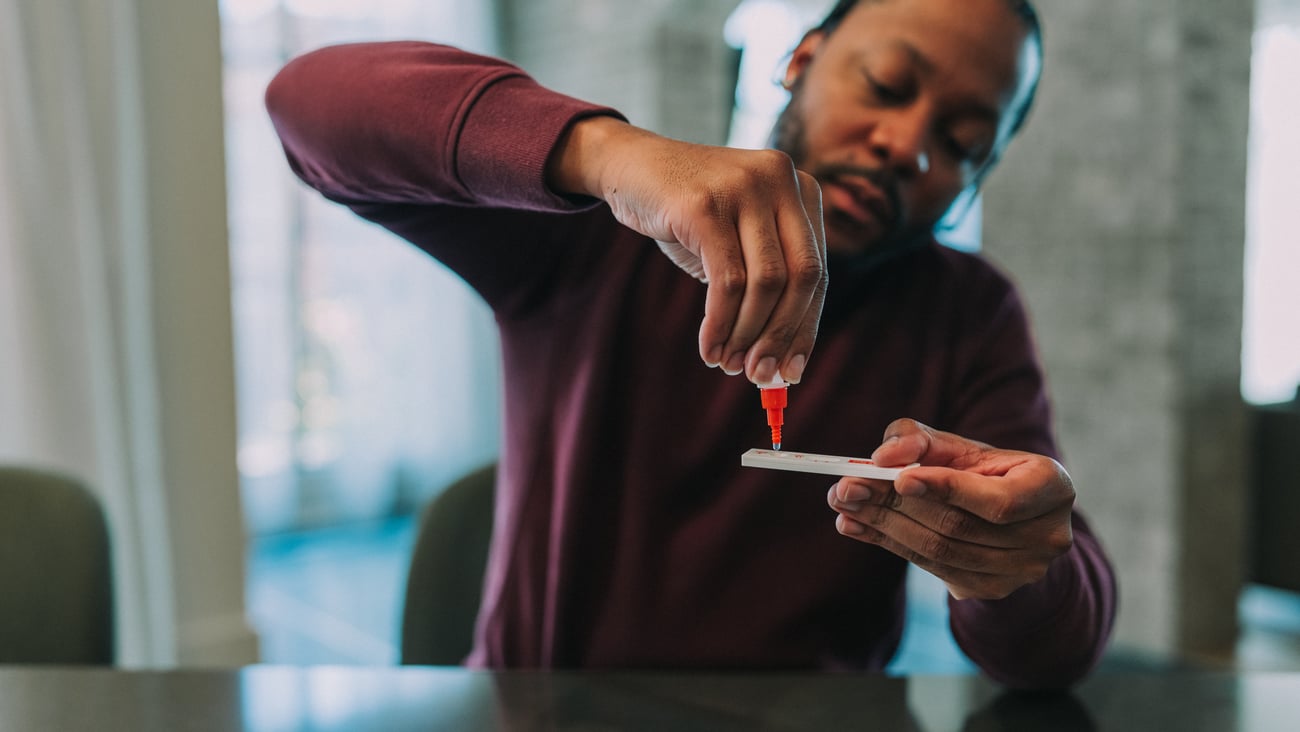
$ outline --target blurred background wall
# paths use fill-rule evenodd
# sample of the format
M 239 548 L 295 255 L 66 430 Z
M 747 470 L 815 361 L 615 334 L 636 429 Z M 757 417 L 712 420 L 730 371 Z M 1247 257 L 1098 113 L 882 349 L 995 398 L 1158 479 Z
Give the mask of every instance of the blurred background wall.
M 1033 123 L 988 190 L 985 249 L 1014 273 L 1026 291 L 1048 368 L 1066 459 L 1120 573 L 1123 610 L 1116 643 L 1155 651 L 1224 657 L 1235 644 L 1237 596 L 1244 576 L 1246 424 L 1240 385 L 1249 74 L 1254 13 L 1250 3 L 1134 2 L 1107 0 L 1086 5 L 1043 2 L 1048 72 Z

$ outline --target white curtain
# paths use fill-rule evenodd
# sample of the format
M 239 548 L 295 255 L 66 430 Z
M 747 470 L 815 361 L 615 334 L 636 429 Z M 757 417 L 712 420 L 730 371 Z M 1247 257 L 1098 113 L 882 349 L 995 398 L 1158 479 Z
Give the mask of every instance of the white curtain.
M 194 69 L 219 69 L 215 7 L 183 9 L 161 0 L 0 0 L 0 462 L 53 468 L 81 478 L 100 496 L 109 517 L 117 604 L 119 661 L 129 667 L 252 661 L 254 641 L 242 617 L 242 541 L 233 453 L 233 381 L 230 365 L 228 280 L 224 247 L 224 197 L 184 177 L 216 178 L 221 191 L 220 87 Z M 203 110 L 205 95 L 215 98 L 216 128 L 176 114 L 178 106 Z M 201 30 L 200 38 L 174 38 L 192 28 Z

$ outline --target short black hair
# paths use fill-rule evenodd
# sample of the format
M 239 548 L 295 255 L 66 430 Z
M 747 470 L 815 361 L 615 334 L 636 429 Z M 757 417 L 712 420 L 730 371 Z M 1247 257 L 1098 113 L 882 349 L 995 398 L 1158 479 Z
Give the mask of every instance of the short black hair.
M 1043 64 L 1043 50 L 1042 29 L 1037 11 L 1029 0 L 1006 0 L 1015 14 L 1023 20 L 1032 40 L 1037 58 L 1036 73 L 1030 84 L 1025 100 L 1015 112 L 1010 130 L 1012 137 L 1023 127 L 1035 98 Z M 830 35 L 839 25 L 851 10 L 863 0 L 838 0 L 835 5 L 818 25 L 812 31 Z M 867 2 L 881 2 L 884 0 L 865 0 Z

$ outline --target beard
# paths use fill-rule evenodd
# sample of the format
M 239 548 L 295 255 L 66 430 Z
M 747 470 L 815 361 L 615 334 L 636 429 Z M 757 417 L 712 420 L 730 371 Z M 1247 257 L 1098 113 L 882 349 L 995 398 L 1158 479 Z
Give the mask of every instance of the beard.
M 871 252 L 901 248 L 916 240 L 921 233 L 906 225 L 907 220 L 896 175 L 888 167 L 869 167 L 847 162 L 810 161 L 806 141 L 806 125 L 800 91 L 802 82 L 800 77 L 790 87 L 791 100 L 779 115 L 769 140 L 769 147 L 783 152 L 790 156 L 796 167 L 810 174 L 822 185 L 856 177 L 867 181 L 887 198 L 893 215 L 874 236 L 858 222 L 834 211 L 823 213 L 829 239 L 832 228 L 853 246 L 842 246 L 842 251 Z

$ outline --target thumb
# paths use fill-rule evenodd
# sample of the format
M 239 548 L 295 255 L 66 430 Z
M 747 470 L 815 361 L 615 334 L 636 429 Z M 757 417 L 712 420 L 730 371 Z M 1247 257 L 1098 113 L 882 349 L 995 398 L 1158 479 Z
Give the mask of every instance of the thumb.
M 707 283 L 708 278 L 701 258 L 680 243 L 676 242 L 667 242 L 660 240 L 655 240 L 663 253 L 678 267 L 699 281 Z
M 886 430 L 883 442 L 872 454 L 872 460 L 884 466 L 892 466 L 918 462 L 924 465 L 939 465 L 960 468 L 974 464 L 982 452 L 989 449 L 987 445 L 946 432 L 934 429 L 913 419 L 906 418 L 893 421 Z

